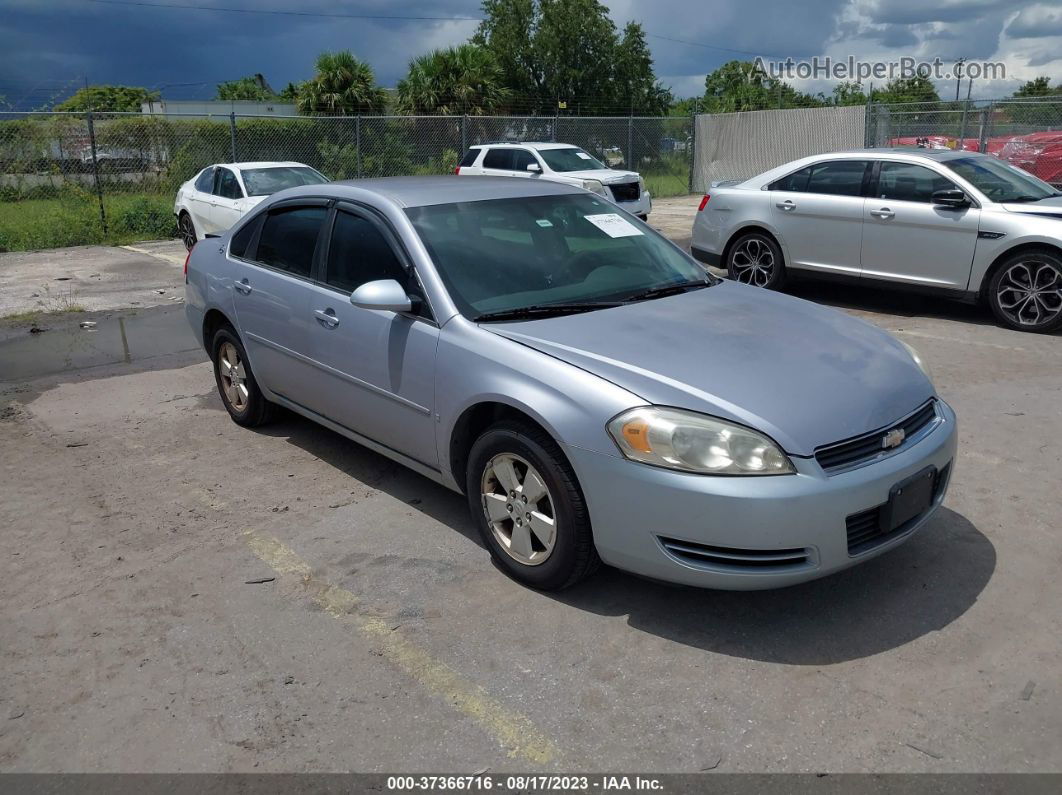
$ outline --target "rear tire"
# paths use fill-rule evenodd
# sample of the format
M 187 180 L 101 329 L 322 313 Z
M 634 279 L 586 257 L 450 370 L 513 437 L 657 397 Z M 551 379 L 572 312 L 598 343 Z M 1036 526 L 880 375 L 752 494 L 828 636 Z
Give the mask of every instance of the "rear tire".
M 1034 333 L 1049 333 L 1062 327 L 1062 256 L 1049 249 L 1033 249 L 1017 253 L 1003 262 L 993 275 L 988 288 L 988 302 L 998 322 L 1007 328 Z
M 543 590 L 562 590 L 593 574 L 600 564 L 593 540 L 588 510 L 574 473 L 559 447 L 550 436 L 536 427 L 514 422 L 503 422 L 491 427 L 478 438 L 471 450 L 466 471 L 466 487 L 471 515 L 495 563 L 513 578 L 531 587 Z
M 187 250 L 191 251 L 198 239 L 197 234 L 192 220 L 188 211 L 182 211 L 178 218 L 178 228 L 180 236 Z
M 741 236 L 731 244 L 727 256 L 726 268 L 731 279 L 742 283 L 779 291 L 784 285 L 787 278 L 781 249 L 773 239 L 761 232 L 751 232 Z
M 215 334 L 211 346 L 212 358 L 216 382 L 224 405 L 234 422 L 245 427 L 256 427 L 266 424 L 275 418 L 278 407 L 264 397 L 251 369 L 242 343 L 232 326 L 222 326 Z

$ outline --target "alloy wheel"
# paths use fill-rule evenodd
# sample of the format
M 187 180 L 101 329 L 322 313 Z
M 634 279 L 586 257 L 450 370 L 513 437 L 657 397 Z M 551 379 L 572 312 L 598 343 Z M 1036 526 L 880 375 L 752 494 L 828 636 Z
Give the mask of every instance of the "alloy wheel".
M 189 251 L 197 243 L 197 238 L 191 218 L 187 214 L 183 214 L 180 218 L 179 229 L 181 240 Z
M 750 238 L 742 243 L 736 248 L 731 256 L 731 263 L 734 274 L 737 281 L 755 286 L 765 287 L 769 284 L 775 269 L 775 257 L 770 247 L 760 239 Z
M 246 383 L 246 368 L 236 347 L 230 342 L 224 342 L 219 349 L 218 358 L 219 373 L 223 391 L 227 400 L 234 410 L 241 413 L 247 407 L 249 399 L 249 392 Z
M 528 461 L 514 454 L 502 453 L 493 457 L 485 467 L 481 481 L 481 493 L 483 510 L 495 540 L 508 555 L 521 564 L 534 566 L 545 562 L 553 551 L 556 541 L 556 517 L 552 497 L 541 475 Z
M 1062 314 L 1062 273 L 1052 264 L 1034 261 L 1022 261 L 1009 266 L 998 283 L 996 298 L 1000 310 L 1017 325 L 1038 326 L 1050 323 Z

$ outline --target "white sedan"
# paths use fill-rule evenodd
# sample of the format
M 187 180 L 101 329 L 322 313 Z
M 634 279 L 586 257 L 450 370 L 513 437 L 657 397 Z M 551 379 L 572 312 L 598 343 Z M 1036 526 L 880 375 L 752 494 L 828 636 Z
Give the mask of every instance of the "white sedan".
M 181 238 L 189 250 L 208 234 L 219 234 L 227 230 L 268 195 L 287 188 L 329 182 L 326 177 L 311 167 L 297 162 L 246 162 L 215 164 L 207 167 L 179 187 L 174 206 Z

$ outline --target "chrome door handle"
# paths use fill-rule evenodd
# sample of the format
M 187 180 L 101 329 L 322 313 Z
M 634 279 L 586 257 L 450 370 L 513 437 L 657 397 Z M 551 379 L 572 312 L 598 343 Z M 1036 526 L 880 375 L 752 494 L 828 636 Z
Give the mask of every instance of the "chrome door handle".
M 787 201 L 775 203 L 777 207 L 785 211 L 790 211 L 795 209 L 796 205 L 790 200 L 785 200 Z
M 870 215 L 882 219 L 886 219 L 894 217 L 895 213 L 887 208 L 882 208 L 879 210 L 871 210 Z
M 314 310 L 314 314 L 318 321 L 319 321 L 329 328 L 334 328 L 339 325 L 339 318 L 334 314 L 334 310 Z
M 238 282 L 234 282 L 234 288 L 239 292 L 245 295 L 249 295 L 252 291 L 252 288 L 247 279 L 245 278 Z

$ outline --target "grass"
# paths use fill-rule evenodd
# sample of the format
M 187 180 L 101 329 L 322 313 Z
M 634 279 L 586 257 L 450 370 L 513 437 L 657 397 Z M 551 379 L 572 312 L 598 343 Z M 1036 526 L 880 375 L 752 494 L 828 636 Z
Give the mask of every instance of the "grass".
M 649 191 L 654 198 L 662 198 L 689 194 L 688 183 L 688 173 L 678 173 L 642 173 L 643 178 Z
M 123 245 L 137 240 L 171 238 L 177 235 L 175 220 L 172 213 L 172 198 L 151 194 L 130 194 L 104 198 L 108 230 L 104 235 L 98 202 L 95 196 L 80 190 L 72 190 L 55 199 L 36 199 L 13 202 L 0 202 L 0 251 L 20 251 L 82 245 L 100 244 Z
M 49 310 L 45 308 L 41 308 L 13 313 L 0 316 L 0 325 L 11 327 L 13 326 L 36 325 L 42 318 L 71 313 L 82 313 L 87 311 L 85 307 L 79 304 L 70 304 L 62 308 Z

